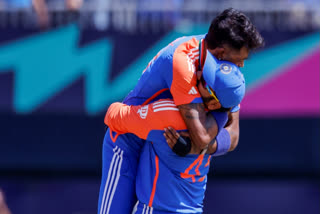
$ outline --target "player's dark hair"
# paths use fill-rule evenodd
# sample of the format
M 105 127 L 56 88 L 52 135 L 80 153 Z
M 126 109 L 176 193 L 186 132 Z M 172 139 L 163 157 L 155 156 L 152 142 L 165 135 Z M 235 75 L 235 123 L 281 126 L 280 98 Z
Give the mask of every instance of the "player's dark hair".
M 228 45 L 232 48 L 239 50 L 245 46 L 250 50 L 258 48 L 264 46 L 264 39 L 257 30 L 248 17 L 241 12 L 232 8 L 230 8 L 225 10 L 215 18 L 211 23 L 206 39 L 208 46 L 208 48 L 213 49 L 220 47 L 224 44 Z

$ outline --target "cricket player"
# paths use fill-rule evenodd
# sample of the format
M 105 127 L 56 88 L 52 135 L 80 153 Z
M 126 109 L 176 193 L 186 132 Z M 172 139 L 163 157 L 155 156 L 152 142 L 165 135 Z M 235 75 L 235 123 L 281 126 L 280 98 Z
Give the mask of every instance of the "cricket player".
M 244 65 L 244 61 L 252 49 L 259 47 L 263 44 L 263 39 L 248 18 L 243 14 L 233 9 L 227 9 L 213 20 L 207 34 L 179 38 L 160 51 L 149 64 L 143 73 L 136 86 L 122 102 L 128 105 L 144 105 L 165 98 L 171 98 L 177 107 L 194 143 L 194 152 L 198 154 L 209 145 L 212 140 L 217 136 L 218 128 L 216 121 L 212 115 L 207 113 L 201 96 L 197 87 L 197 72 L 199 65 L 202 71 L 200 80 L 206 82 L 206 87 L 212 92 L 212 96 L 217 98 L 207 108 L 232 108 L 228 123 L 231 146 L 236 145 L 238 141 L 239 131 L 239 122 L 238 103 L 242 98 L 237 95 L 245 92 L 239 85 L 231 86 L 226 90 L 221 89 L 213 77 L 217 70 L 226 76 Z M 130 213 L 135 202 L 135 181 L 139 159 L 145 140 L 131 133 L 119 133 L 108 130 L 105 136 L 103 148 L 103 164 L 98 209 L 98 213 Z M 143 108 L 140 114 L 144 114 Z
M 227 153 L 230 149 L 231 141 L 229 132 L 224 128 L 228 119 L 228 114 L 226 111 L 220 112 L 214 112 L 217 108 L 216 102 L 219 102 L 214 95 L 215 91 L 209 88 L 201 75 L 202 71 L 199 70 L 197 87 L 206 107 L 214 117 L 218 128 L 218 132 L 216 137 L 206 149 L 200 153 L 194 148 L 190 150 L 189 154 L 184 157 L 178 156 L 174 151 L 176 145 L 168 145 L 164 136 L 164 129 L 170 125 L 173 129 L 186 131 L 187 128 L 181 116 L 177 107 L 171 99 L 160 100 L 148 105 L 136 106 L 130 106 L 120 103 L 114 103 L 109 108 L 105 118 L 105 123 L 110 127 L 110 135 L 114 131 L 118 133 L 132 133 L 142 139 L 147 140 L 143 148 L 140 158 L 136 183 L 136 190 L 138 202 L 133 213 L 202 213 L 203 200 L 206 187 L 207 175 L 209 169 L 211 154 L 217 156 Z M 216 61 L 219 68 L 216 70 L 215 74 L 205 79 L 215 82 L 216 87 L 228 94 L 232 99 L 236 100 L 235 105 L 239 104 L 244 96 L 245 82 L 243 76 L 237 67 L 231 63 L 224 62 L 220 65 L 218 61 L 212 56 L 208 55 L 205 63 L 204 70 L 207 68 L 209 62 Z M 227 72 L 221 65 L 228 66 L 231 70 Z
M 106 116 L 106 121 L 115 124 L 111 129 L 121 133 L 126 132 L 130 132 L 135 134 L 141 138 L 147 140 L 142 150 L 140 158 L 136 181 L 136 191 L 138 199 L 135 209 L 133 213 L 194 213 L 202 213 L 202 208 L 211 156 L 221 155 L 227 153 L 230 148 L 230 140 L 229 133 L 223 128 L 228 120 L 227 112 L 211 112 L 219 125 L 218 135 L 209 146 L 206 151 L 199 154 L 191 148 L 190 153 L 183 157 L 179 156 L 173 152 L 172 147 L 168 145 L 164 136 L 164 129 L 170 125 L 173 128 L 180 131 L 187 131 L 186 127 L 177 107 L 171 99 L 167 99 L 157 101 L 151 104 L 143 106 L 130 106 L 120 103 L 115 103 L 111 105 Z M 145 116 L 141 117 L 141 109 L 143 110 Z

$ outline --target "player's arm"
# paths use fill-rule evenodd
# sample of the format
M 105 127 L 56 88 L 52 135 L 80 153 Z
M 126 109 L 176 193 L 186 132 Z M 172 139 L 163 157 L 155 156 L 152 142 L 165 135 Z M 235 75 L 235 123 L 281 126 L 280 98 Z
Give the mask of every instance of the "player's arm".
M 104 122 L 111 130 L 116 132 L 120 134 L 126 133 L 128 132 L 127 127 L 131 125 L 130 121 L 125 121 L 126 119 L 128 120 L 129 119 L 128 115 L 130 115 L 131 110 L 130 106 L 123 104 L 124 103 L 115 102 L 110 105 L 104 119 Z
M 231 138 L 230 134 L 227 129 L 224 128 L 229 118 L 228 113 L 229 112 L 225 112 L 214 111 L 209 113 L 214 117 L 218 127 L 218 133 L 216 137 L 210 143 L 207 148 L 207 153 L 212 154 L 215 156 L 220 156 L 226 154 L 229 150 L 230 152 L 231 144 Z M 165 136 L 168 143 L 171 148 L 175 145 L 179 137 L 179 135 L 175 130 L 170 127 L 169 127 L 164 136 Z M 192 146 L 191 153 L 195 153 L 199 154 L 199 152 L 195 147 L 195 142 L 192 142 Z M 188 138 L 190 136 L 189 132 L 188 134 Z M 231 122 L 228 123 L 231 124 Z
M 175 103 L 178 107 L 182 117 L 189 131 L 191 139 L 199 151 L 207 147 L 210 143 L 216 136 L 218 132 L 218 128 L 215 119 L 209 114 L 205 111 L 205 107 L 199 91 L 197 87 L 197 75 L 195 71 L 195 67 L 188 58 L 185 53 L 178 52 L 173 55 L 173 61 L 172 78 L 168 75 L 165 76 Z
M 198 151 L 200 151 L 206 148 L 218 134 L 218 127 L 216 121 L 213 116 L 205 111 L 204 103 L 192 103 L 190 104 L 185 104 L 178 106 L 182 117 L 186 125 L 190 135 L 191 139 Z
M 104 123 L 108 125 L 111 130 L 120 133 L 132 133 L 143 139 L 147 138 L 150 131 L 153 130 L 163 130 L 170 125 L 171 126 L 178 130 L 185 130 L 186 127 L 179 113 L 178 109 L 175 105 L 172 100 L 161 100 L 152 104 L 139 106 L 129 106 L 122 103 L 115 103 L 111 104 L 105 116 Z
M 239 126 L 239 112 L 241 111 L 237 111 L 235 112 L 230 112 L 228 116 L 228 121 L 225 127 L 225 128 L 228 132 L 230 136 L 231 140 L 231 144 L 229 150 L 229 151 L 233 151 L 237 146 L 238 145 L 240 129 Z
M 228 112 L 222 111 L 212 111 L 207 114 L 213 117 L 215 122 L 214 127 L 218 129 L 217 134 L 215 134 L 213 139 L 209 142 L 208 146 L 205 148 L 208 152 L 209 154 L 213 154 L 214 156 L 218 156 L 223 155 L 230 151 L 231 143 L 231 138 L 230 134 L 228 130 L 224 128 L 226 125 L 229 119 Z M 194 142 L 192 147 L 196 147 L 194 145 L 197 142 Z
M 228 118 L 227 122 L 224 127 L 219 132 L 216 138 L 212 141 L 211 142 L 208 147 L 208 153 L 217 156 L 223 155 L 228 152 L 233 151 L 236 147 L 238 143 L 239 139 L 239 111 L 235 111 L 237 112 L 229 112 L 228 114 Z

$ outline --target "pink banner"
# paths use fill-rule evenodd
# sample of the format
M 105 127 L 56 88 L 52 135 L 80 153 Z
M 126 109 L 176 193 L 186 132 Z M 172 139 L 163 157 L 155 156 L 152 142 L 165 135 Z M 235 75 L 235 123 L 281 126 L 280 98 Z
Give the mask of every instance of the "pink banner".
M 246 95 L 241 105 L 241 117 L 287 117 L 316 116 L 320 116 L 320 52 L 318 48 L 317 50 L 306 56 L 297 62 L 288 66 L 281 72 L 277 75 L 261 83 L 256 87 L 249 90 Z

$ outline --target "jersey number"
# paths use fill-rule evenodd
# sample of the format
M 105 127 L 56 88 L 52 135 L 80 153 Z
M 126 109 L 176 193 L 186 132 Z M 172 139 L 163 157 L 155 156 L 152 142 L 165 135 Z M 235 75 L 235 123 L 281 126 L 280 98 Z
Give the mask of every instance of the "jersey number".
M 191 164 L 189 166 L 183 173 L 180 173 L 181 177 L 185 179 L 191 178 L 192 180 L 192 182 L 196 182 L 196 177 L 194 176 L 199 176 L 201 175 L 199 169 L 199 168 L 202 164 L 204 156 L 205 155 L 199 155 L 199 157 Z M 197 182 L 201 182 L 205 179 L 205 175 L 201 177 L 197 180 Z M 211 156 L 209 156 L 208 160 L 204 167 L 208 167 L 209 165 Z M 195 174 L 190 174 L 190 171 L 194 168 L 195 170 Z

